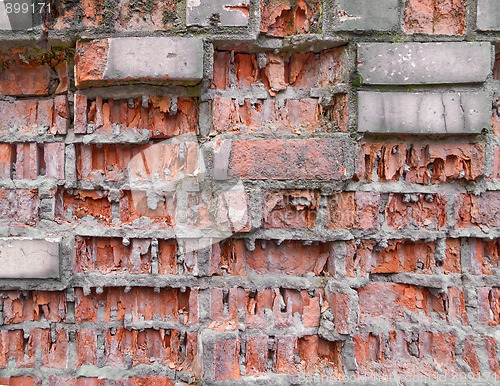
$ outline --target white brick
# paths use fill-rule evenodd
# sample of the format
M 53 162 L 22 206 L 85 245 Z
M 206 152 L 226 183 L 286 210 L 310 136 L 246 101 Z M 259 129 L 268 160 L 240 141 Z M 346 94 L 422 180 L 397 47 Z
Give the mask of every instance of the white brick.
M 59 278 L 59 251 L 60 239 L 39 239 L 10 237 L 12 238 L 0 238 L 0 278 L 5 279 L 50 279 Z

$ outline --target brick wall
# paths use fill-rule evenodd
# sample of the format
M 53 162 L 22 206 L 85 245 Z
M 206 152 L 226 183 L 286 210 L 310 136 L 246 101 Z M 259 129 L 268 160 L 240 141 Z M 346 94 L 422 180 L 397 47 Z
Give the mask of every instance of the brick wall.
M 500 6 L 496 0 L 378 0 L 273 0 L 127 1 L 53 1 L 43 24 L 30 31 L 0 30 L 0 384 L 25 385 L 322 384 L 341 380 L 396 379 L 449 382 L 463 377 L 500 380 Z

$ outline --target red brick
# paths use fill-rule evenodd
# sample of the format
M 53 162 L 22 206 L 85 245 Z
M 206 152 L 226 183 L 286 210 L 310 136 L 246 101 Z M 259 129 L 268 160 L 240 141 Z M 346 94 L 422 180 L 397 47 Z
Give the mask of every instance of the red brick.
M 287 191 L 281 192 L 265 191 L 263 201 L 263 211 L 264 227 L 269 228 L 314 228 L 316 219 L 316 214 L 319 207 L 319 192 L 315 191 Z
M 446 239 L 446 251 L 445 253 L 446 257 L 444 261 L 441 266 L 445 274 L 457 274 L 461 273 L 461 244 L 460 239 Z
M 11 58 L 2 58 L 2 70 L 0 73 L 0 94 L 5 95 L 23 96 L 36 95 L 48 95 L 49 91 L 49 86 L 51 79 L 51 70 L 48 64 L 25 63 L 19 59 Z
M 133 274 L 146 273 L 150 273 L 151 267 L 150 240 L 132 239 L 129 245 L 125 246 L 120 238 L 105 238 L 77 237 L 75 245 L 75 266 L 76 272 L 97 271 L 103 274 L 128 272 Z
M 472 239 L 469 241 L 471 256 L 471 273 L 477 275 L 493 275 L 493 269 L 500 269 L 500 240 L 492 240 L 492 241 L 480 239 Z
M 488 360 L 488 366 L 491 373 L 496 377 L 500 376 L 500 368 L 498 360 L 497 351 L 497 341 L 494 337 L 490 336 L 486 336 L 484 339 L 485 345 L 485 349 Z
M 14 161 L 12 157 L 15 153 L 13 147 L 14 145 L 7 143 L 0 143 L 0 178 L 5 179 L 10 179 L 12 176 L 12 165 Z
M 173 136 L 198 133 L 198 106 L 192 98 L 177 97 L 175 105 L 170 97 L 150 97 L 147 107 L 143 105 L 142 98 L 132 99 L 133 107 L 129 106 L 130 101 L 125 99 L 115 100 L 98 97 L 93 101 L 82 100 L 81 116 L 82 127 L 88 123 L 94 125 L 94 134 L 113 134 L 117 125 L 121 134 L 140 135 L 145 130 L 149 130 L 149 135 L 154 138 L 169 138 Z
M 342 57 L 344 50 L 343 46 L 333 49 L 322 51 L 319 53 L 293 53 L 290 58 L 289 63 L 289 83 L 295 88 L 324 87 L 330 86 L 340 81 L 342 77 L 341 66 Z
M 297 366 L 299 371 L 309 374 L 323 374 L 326 372 L 330 374 L 329 378 L 332 380 L 340 380 L 343 374 L 341 357 L 340 353 L 341 343 L 327 341 L 315 335 L 307 335 L 297 340 L 297 348 L 298 354 L 301 360 L 300 364 Z
M 361 333 L 353 336 L 354 348 L 354 356 L 356 361 L 358 365 L 362 365 L 368 362 L 380 362 L 383 358 L 383 343 L 381 338 L 370 333 Z
M 408 241 L 401 242 L 390 239 L 388 246 L 379 252 L 375 251 L 372 266 L 371 273 L 386 273 L 409 272 L 420 272 L 424 274 L 429 274 L 434 272 L 435 264 L 434 258 L 435 244 L 433 243 L 414 242 Z
M 268 344 L 268 337 L 264 335 L 257 335 L 255 336 L 248 336 L 246 340 L 246 370 L 248 376 L 256 376 L 264 374 L 267 372 Z
M 64 329 L 56 330 L 56 342 L 51 342 L 51 331 L 48 329 L 43 329 L 35 328 L 30 330 L 30 335 L 27 344 L 27 354 L 23 361 L 23 366 L 30 367 L 34 367 L 36 352 L 40 350 L 42 359 L 41 362 L 42 366 L 53 368 L 61 368 L 63 369 L 67 367 L 67 346 L 68 344 L 66 331 Z
M 71 378 L 66 378 L 54 376 L 49 376 L 49 386 L 108 386 L 108 380 L 99 378 L 89 378 L 85 377 Z
M 356 175 L 360 180 L 377 181 L 396 181 L 403 180 L 410 183 L 439 183 L 462 179 L 469 181 L 475 181 L 484 174 L 485 156 L 485 147 L 484 143 L 468 144 L 433 144 L 416 142 L 411 144 L 399 143 L 365 143 L 360 144 L 358 148 Z
M 477 376 L 480 375 L 480 364 L 477 355 L 474 342 L 474 335 L 468 335 L 464 341 L 464 345 L 462 357 L 464 361 L 468 364 L 470 368 L 472 373 Z
M 460 34 L 465 34 L 466 1 L 462 0 L 407 0 L 405 11 L 405 32 L 410 33 L 443 34 L 449 35 Z
M 292 140 L 279 139 L 273 140 L 258 139 L 254 140 L 233 140 L 232 145 L 232 156 L 229 173 L 230 177 L 239 177 L 243 179 L 297 179 L 342 180 L 348 178 L 350 173 L 346 167 L 348 149 L 345 142 L 328 139 L 314 139 Z M 262 151 L 266 151 L 266 157 L 262 157 Z
M 125 224 L 129 224 L 142 217 L 146 217 L 162 228 L 174 226 L 175 214 L 175 207 L 176 203 L 174 194 L 167 193 L 157 202 L 157 208 L 153 210 L 148 207 L 146 192 L 140 191 L 122 191 L 122 196 L 120 199 L 120 221 Z M 147 224 L 147 229 L 151 229 L 151 225 Z
M 310 0 L 281 0 L 277 1 L 261 0 L 261 22 L 260 31 L 269 35 L 276 36 L 285 36 L 294 34 L 315 33 L 320 26 L 319 21 L 321 13 L 321 2 Z
M 491 179 L 495 180 L 499 180 L 500 178 L 500 146 L 495 146 L 493 150 L 493 158 L 494 156 L 493 165 L 493 171 L 491 177 Z M 500 128 L 500 123 L 499 126 Z
M 298 373 L 294 363 L 294 356 L 295 348 L 297 344 L 297 338 L 294 336 L 275 336 L 275 359 L 274 364 L 273 371 L 277 373 L 283 373 L 293 375 L 298 375 Z
M 87 109 L 88 109 L 87 105 L 88 103 L 86 95 L 78 93 L 74 93 L 74 132 L 77 134 L 85 134 L 87 131 L 87 123 L 88 125 L 87 116 Z
M 214 70 L 212 88 L 226 89 L 232 86 L 239 88 L 255 86 L 263 83 L 272 95 L 288 86 L 292 86 L 296 89 L 301 89 L 315 87 L 327 87 L 340 82 L 342 77 L 341 64 L 343 57 L 344 47 L 340 47 L 322 51 L 318 53 L 311 52 L 307 53 L 294 53 L 287 57 L 283 54 L 278 55 L 272 53 L 266 54 L 266 64 L 263 69 L 259 69 L 256 54 L 240 53 L 234 53 L 235 82 L 231 83 L 230 77 L 231 55 L 229 51 L 216 51 L 214 55 Z
M 23 330 L 0 330 L 0 368 L 6 368 L 10 358 L 15 358 L 16 364 L 18 366 L 20 366 L 23 360 L 25 351 L 25 345 L 24 334 Z
M 45 177 L 49 178 L 53 178 L 61 180 L 65 178 L 65 143 L 47 143 L 44 147 L 44 161 L 46 169 Z
M 105 347 L 106 366 L 123 367 L 125 362 L 125 357 L 131 357 L 132 361 L 132 366 L 145 365 L 153 365 L 156 363 L 163 366 L 167 365 L 172 368 L 178 368 L 181 366 L 184 356 L 181 352 L 180 332 L 176 330 L 170 330 L 170 333 L 163 329 L 155 330 L 151 329 L 140 330 L 127 330 L 122 327 L 118 327 L 115 332 L 107 331 Z
M 391 283 L 372 283 L 358 290 L 359 301 L 360 325 L 375 323 L 382 318 L 389 322 L 414 320 L 416 318 L 420 323 L 430 322 L 432 317 L 438 321 L 445 319 L 451 324 L 457 323 L 467 325 L 468 321 L 463 293 L 460 288 L 452 287 L 448 288 L 448 293 L 443 295 L 439 298 L 435 296 L 427 289 L 415 286 Z M 409 314 L 414 315 L 410 318 Z
M 135 287 L 126 293 L 121 287 L 103 288 L 102 294 L 97 294 L 93 291 L 86 296 L 80 288 L 75 289 L 75 318 L 77 322 L 96 321 L 98 307 L 104 308 L 104 320 L 107 322 L 116 320 L 120 321 L 124 320 L 125 314 L 130 314 L 133 323 L 143 320 L 162 320 L 191 325 L 197 323 L 197 293 L 195 289 L 182 292 L 178 289 L 165 288 L 155 292 L 154 288 L 140 287 Z
M 77 85 L 82 86 L 98 79 L 103 79 L 104 74 L 106 67 L 106 60 L 102 59 L 107 57 L 107 55 L 109 48 L 109 44 L 107 39 L 103 39 L 99 40 L 95 40 L 90 42 L 77 42 L 76 49 L 79 54 L 75 56 L 76 70 L 76 81 Z
M 67 99 L 67 95 L 57 95 L 54 100 L 54 108 L 51 131 L 50 129 L 48 133 L 55 134 L 66 134 L 69 124 L 69 115 Z
M 117 379 L 115 385 L 118 386 L 173 386 L 174 384 L 172 380 L 165 376 L 150 376 L 146 377 L 131 377 L 127 379 Z
M 447 200 L 445 196 L 435 194 L 431 195 L 417 194 L 418 202 L 403 202 L 403 194 L 390 194 L 389 201 L 385 210 L 387 224 L 389 228 L 397 230 L 412 228 L 420 229 L 437 230 L 441 229 L 446 225 L 447 219 Z
M 41 386 L 42 384 L 42 380 L 37 378 L 24 376 L 20 376 L 18 377 L 0 378 L 0 384 L 10 386 Z
M 105 224 L 110 224 L 112 220 L 111 202 L 108 199 L 106 192 L 85 190 L 73 190 L 70 194 L 69 190 L 59 189 L 56 193 L 55 215 L 57 220 L 60 221 L 74 222 L 82 219 L 88 216 L 97 219 L 98 223 Z
M 328 202 L 327 227 L 334 229 L 352 229 L 375 230 L 379 228 L 379 218 L 380 194 L 367 192 L 341 192 L 333 195 L 329 197 Z
M 240 344 L 239 337 L 234 339 L 230 339 L 220 340 L 215 343 L 215 356 L 214 360 L 215 374 L 215 381 L 223 380 L 240 379 L 240 371 L 238 359 L 239 358 Z
M 500 325 L 500 288 L 492 288 L 482 287 L 478 289 L 479 317 L 479 322 L 484 325 L 489 325 L 493 326 Z
M 330 306 L 333 311 L 336 331 L 340 334 L 350 334 L 349 318 L 350 320 L 349 298 L 349 294 L 333 293 L 329 298 Z
M 9 223 L 32 224 L 39 219 L 40 202 L 37 190 L 22 189 L 12 190 L 0 189 L 0 220 L 6 221 Z
M 439 366 L 444 366 L 453 364 L 455 361 L 455 343 L 456 337 L 452 334 L 433 332 L 420 332 L 419 337 L 420 358 L 426 355 L 430 355 L 437 362 Z
M 91 321 L 95 322 L 97 316 L 98 302 L 97 297 L 94 290 L 88 295 L 84 295 L 82 288 L 75 288 L 75 319 L 76 323 L 86 322 Z
M 496 210 L 490 210 L 493 208 L 500 208 L 500 192 L 496 191 L 488 191 L 477 196 L 470 194 L 462 194 L 457 196 L 455 207 L 456 219 L 456 228 L 471 228 L 475 227 L 500 228 L 500 211 Z
M 177 256 L 177 243 L 173 240 L 159 240 L 158 249 L 158 270 L 159 274 L 163 274 L 167 275 L 169 274 L 174 275 L 178 273 Z
M 76 342 L 76 348 L 77 358 L 75 366 L 78 367 L 84 365 L 97 365 L 97 335 L 95 330 L 83 328 L 78 330 L 77 329 Z
M 268 241 L 258 240 L 255 244 L 255 249 L 251 251 L 244 246 L 243 240 L 228 240 L 220 244 L 222 246 L 215 245 L 212 250 L 211 274 L 221 275 L 226 272 L 232 275 L 246 275 L 249 269 L 261 275 L 266 274 L 276 275 L 275 274 L 299 275 L 311 273 L 318 275 L 322 273 L 330 254 L 329 253 L 329 245 L 321 243 L 314 243 L 307 245 L 300 241 L 288 241 L 278 244 L 274 241 Z

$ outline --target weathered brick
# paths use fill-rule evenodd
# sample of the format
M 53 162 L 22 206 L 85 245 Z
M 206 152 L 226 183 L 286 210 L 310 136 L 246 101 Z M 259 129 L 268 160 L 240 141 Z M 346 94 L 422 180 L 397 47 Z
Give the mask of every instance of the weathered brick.
M 344 80 L 344 74 L 342 70 L 342 65 L 344 61 L 344 46 L 318 52 L 294 53 L 288 56 L 284 54 L 264 54 L 234 53 L 234 58 L 229 51 L 214 51 L 214 62 L 212 88 L 225 89 L 232 87 L 242 88 L 263 85 L 272 93 L 271 86 L 275 85 L 274 93 L 292 85 L 296 89 L 302 89 L 331 86 L 339 83 Z M 232 63 L 234 66 L 236 78 L 232 81 L 229 75 Z M 264 57 L 265 61 L 262 68 L 258 67 Z
M 131 358 L 131 362 L 133 367 L 141 365 L 153 366 L 154 365 L 168 366 L 173 369 L 179 368 L 182 364 L 185 356 L 182 352 L 182 344 L 180 338 L 180 331 L 173 329 L 168 332 L 163 329 L 156 330 L 152 329 L 145 329 L 141 331 L 135 330 L 128 330 L 118 326 L 115 331 L 108 330 L 106 334 L 105 351 L 105 358 L 107 366 L 120 367 L 124 367 L 125 362 L 125 358 Z
M 268 191 L 264 193 L 263 202 L 263 213 L 264 227 L 269 228 L 312 228 L 315 226 L 316 216 L 319 206 L 319 196 L 318 192 L 302 191 L 290 191 L 280 192 Z
M 455 208 L 456 224 L 456 228 L 464 228 L 481 227 L 496 228 L 500 227 L 500 211 L 490 209 L 492 208 L 500 208 L 500 192 L 496 191 L 487 191 L 477 196 L 470 194 L 462 194 L 457 196 Z
M 430 274 L 434 272 L 435 268 L 434 254 L 435 250 L 435 243 L 427 243 L 406 241 L 402 242 L 390 240 L 387 247 L 379 251 L 374 250 L 371 261 L 371 273 L 386 273 L 409 272 L 417 272 L 425 274 Z
M 307 245 L 299 241 L 285 241 L 279 245 L 273 241 L 258 240 L 255 244 L 255 249 L 250 251 L 245 246 L 243 240 L 230 239 L 213 246 L 212 250 L 211 265 L 210 273 L 220 275 L 227 273 L 234 275 L 244 275 L 254 272 L 261 275 L 266 274 L 277 275 L 275 274 L 298 275 L 306 274 L 312 272 L 317 275 L 322 274 L 330 254 L 328 245 L 324 243 L 314 243 Z M 307 255 L 307 259 L 303 258 Z
M 11 358 L 15 359 L 17 365 L 21 365 L 24 357 L 25 347 L 25 343 L 23 330 L 0 330 L 0 368 L 6 368 L 8 363 Z
M 435 194 L 431 195 L 417 194 L 413 195 L 391 194 L 385 211 L 387 224 L 389 228 L 397 230 L 404 229 L 419 229 L 438 230 L 444 228 L 447 222 L 447 197 Z
M 358 54 L 358 64 L 357 68 L 364 84 L 375 85 L 397 85 L 459 83 L 465 83 L 484 82 L 491 71 L 491 45 L 487 43 L 461 42 L 451 42 L 447 43 L 364 43 L 359 45 Z
M 461 245 L 460 239 L 447 239 L 446 244 L 445 259 L 441 266 L 445 274 L 456 274 L 461 273 L 462 268 L 461 267 Z
M 305 1 L 299 0 L 281 0 L 277 1 L 265 0 L 260 0 L 261 10 L 261 20 L 260 31 L 269 35 L 276 36 L 284 36 L 296 34 L 315 33 L 321 28 L 321 2 L 314 0 L 309 0 Z
M 356 172 L 356 177 L 361 180 L 376 181 L 397 181 L 402 180 L 409 183 L 439 183 L 462 179 L 472 181 L 476 180 L 484 174 L 485 162 L 485 147 L 484 143 L 470 144 L 466 143 L 456 144 L 443 144 L 423 142 L 403 143 L 392 142 L 388 143 L 362 143 L 358 144 Z
M 150 385 L 159 386 L 175 386 L 172 380 L 165 376 L 147 376 L 145 377 L 132 377 L 125 379 L 117 379 L 115 383 L 116 386 L 146 386 Z
M 264 179 L 268 178 L 279 179 L 324 179 L 343 180 L 349 178 L 353 171 L 353 160 L 349 157 L 354 151 L 351 141 L 345 137 L 336 137 L 336 138 L 293 140 L 278 139 L 274 140 L 259 139 L 251 140 L 233 140 L 232 145 L 232 155 L 229 170 L 230 177 L 239 177 L 243 179 Z M 265 158 L 261 156 L 264 149 L 267 154 Z
M 10 237 L 10 238 L 0 238 L 0 264 L 4 267 L 0 273 L 0 278 L 25 279 L 41 278 L 42 279 L 50 279 L 59 278 L 59 249 L 60 239 L 56 238 L 39 239 Z
M 76 331 L 76 348 L 77 358 L 75 366 L 77 367 L 85 365 L 97 365 L 97 334 L 95 330 L 83 328 Z
M 406 0 L 406 4 L 404 17 L 405 31 L 409 33 L 443 34 L 448 35 L 464 34 L 466 30 L 466 1 L 462 0 Z
M 45 176 L 48 178 L 54 178 L 62 181 L 65 177 L 65 143 L 48 143 L 44 145 L 44 154 Z
M 495 269 L 500 269 L 500 240 L 497 240 L 469 239 L 470 248 L 471 262 L 470 271 L 472 274 L 479 275 L 493 275 Z
M 93 101 L 80 94 L 75 94 L 75 98 L 80 95 L 75 103 L 78 109 L 75 108 L 75 132 L 80 134 L 91 133 L 109 135 L 113 134 L 138 135 L 143 134 L 144 130 L 148 131 L 150 136 L 154 138 L 167 138 L 178 135 L 189 134 L 198 134 L 198 106 L 192 98 L 160 97 L 150 97 L 146 106 L 141 98 L 127 99 L 105 99 L 98 97 Z
M 42 380 L 38 378 L 34 377 L 24 376 L 18 376 L 20 377 L 15 376 L 15 377 L 4 378 L 0 378 L 0 381 L 2 385 L 11 386 L 41 386 L 42 384 Z
M 209 26 L 214 24 L 214 22 L 219 25 L 224 26 L 248 26 L 249 10 L 250 4 L 249 0 L 224 0 L 223 2 L 211 0 L 204 0 L 200 1 L 192 0 L 188 0 L 186 6 L 186 22 L 188 26 L 196 25 L 203 26 Z M 214 13 L 218 15 L 218 19 L 214 21 L 213 17 Z
M 379 218 L 380 194 L 367 192 L 341 192 L 333 195 L 329 197 L 328 202 L 327 227 L 334 229 L 354 229 L 375 230 L 379 228 Z
M 151 257 L 150 250 L 151 240 L 143 239 L 131 239 L 129 245 L 124 245 L 121 238 L 106 238 L 76 237 L 75 248 L 74 268 L 76 272 L 88 272 L 97 271 L 103 274 L 128 272 L 134 274 L 147 273 L 151 273 Z
M 70 191 L 63 189 L 58 189 L 55 196 L 55 216 L 57 221 L 76 222 L 83 220 L 81 219 L 97 220 L 98 223 L 106 224 L 110 224 L 112 220 L 112 216 L 111 203 L 107 196 L 107 192 L 86 190 L 76 190 Z
M 474 341 L 474 335 L 468 335 L 464 342 L 463 354 L 462 355 L 463 359 L 469 366 L 473 374 L 476 376 L 480 375 L 480 365 L 475 346 Z
M 349 294 L 335 293 L 329 296 L 330 306 L 333 312 L 336 331 L 340 334 L 349 334 L 351 330 L 349 325 L 350 319 Z
M 426 322 L 444 320 L 451 324 L 458 323 L 468 325 L 468 320 L 463 293 L 460 288 L 452 287 L 448 288 L 448 293 L 439 298 L 434 295 L 427 289 L 415 286 L 391 283 L 372 283 L 358 290 L 359 301 L 360 325 L 366 325 L 375 324 L 382 319 L 393 324 L 400 321 Z
M 26 344 L 26 351 L 27 355 L 23 358 L 22 366 L 29 367 L 34 367 L 36 353 L 40 351 L 41 353 L 41 365 L 45 367 L 63 369 L 67 368 L 68 342 L 67 332 L 63 329 L 55 330 L 54 337 L 49 329 L 32 328 L 30 331 L 29 337 Z
M 160 320 L 176 322 L 183 324 L 190 325 L 197 323 L 197 290 L 182 292 L 178 289 L 166 288 L 156 292 L 154 288 L 140 287 L 135 287 L 126 293 L 121 287 L 105 287 L 102 293 L 98 294 L 94 291 L 86 296 L 81 289 L 77 288 L 75 292 L 75 319 L 77 323 L 96 321 L 98 309 L 102 307 L 104 311 L 104 321 L 123 321 L 128 314 L 131 322 L 138 322 L 142 320 Z
M 339 24 L 335 29 L 342 31 L 393 31 L 399 29 L 399 14 L 400 2 L 396 0 L 383 0 L 379 2 L 377 7 L 372 6 L 371 4 L 360 1 L 341 0 L 336 3 L 337 7 L 334 15 Z
M 500 288 L 496 287 L 492 288 L 482 287 L 477 289 L 478 294 L 479 312 L 479 323 L 484 325 L 488 325 L 495 326 L 500 324 Z
M 21 323 L 27 321 L 39 321 L 44 319 L 53 322 L 60 322 L 64 320 L 66 315 L 66 301 L 64 292 L 57 292 L 35 291 L 24 293 L 20 291 L 7 291 L 0 294 L 0 301 L 3 305 L 3 319 L 4 324 L 8 324 Z
M 483 91 L 473 92 L 389 92 L 359 91 L 358 96 L 358 112 L 359 116 L 358 131 L 374 133 L 434 134 L 465 134 L 480 133 L 483 129 L 491 127 L 490 106 L 491 102 L 488 96 Z
M 76 58 L 76 82 L 79 87 L 86 87 L 94 85 L 120 83 L 133 81 L 166 82 L 197 83 L 201 80 L 203 72 L 203 50 L 201 38 L 139 37 L 129 37 L 127 38 L 112 38 L 87 42 L 79 42 L 77 46 L 78 54 Z
M 348 118 L 347 95 L 339 94 L 334 97 L 331 107 L 324 107 L 319 104 L 319 100 L 314 98 L 305 98 L 301 100 L 288 99 L 281 103 L 273 99 L 268 99 L 253 101 L 246 98 L 241 106 L 236 99 L 219 96 L 215 96 L 214 101 L 213 129 L 215 133 L 233 132 L 237 133 L 254 132 L 258 133 L 289 132 L 297 134 L 304 132 L 316 133 L 317 132 L 346 131 Z
M 2 222 L 31 224 L 31 225 L 39 219 L 40 201 L 37 190 L 22 189 L 12 190 L 0 189 L 0 219 Z
M 223 380 L 240 379 L 240 372 L 238 360 L 240 348 L 240 344 L 239 337 L 235 339 L 228 339 L 220 340 L 215 343 L 214 363 L 215 377 L 215 381 Z
M 498 346 L 496 337 L 490 336 L 485 336 L 484 340 L 487 359 L 488 367 L 492 375 L 496 377 L 500 376 L 500 367 L 498 359 L 497 350 L 497 346 Z
M 256 335 L 252 336 L 248 336 L 246 340 L 246 369 L 247 375 L 252 376 L 256 376 L 264 374 L 267 372 L 268 346 L 268 337 L 264 335 Z
M 49 386 L 108 386 L 108 380 L 100 378 L 81 377 L 75 378 L 67 378 L 55 376 L 49 376 Z
M 26 63 L 19 58 L 8 58 L 2 57 L 2 70 L 0 73 L 0 94 L 4 95 L 23 96 L 28 96 L 33 95 L 40 96 L 49 94 L 49 86 L 51 79 L 50 65 L 46 64 L 39 64 L 32 62 Z

